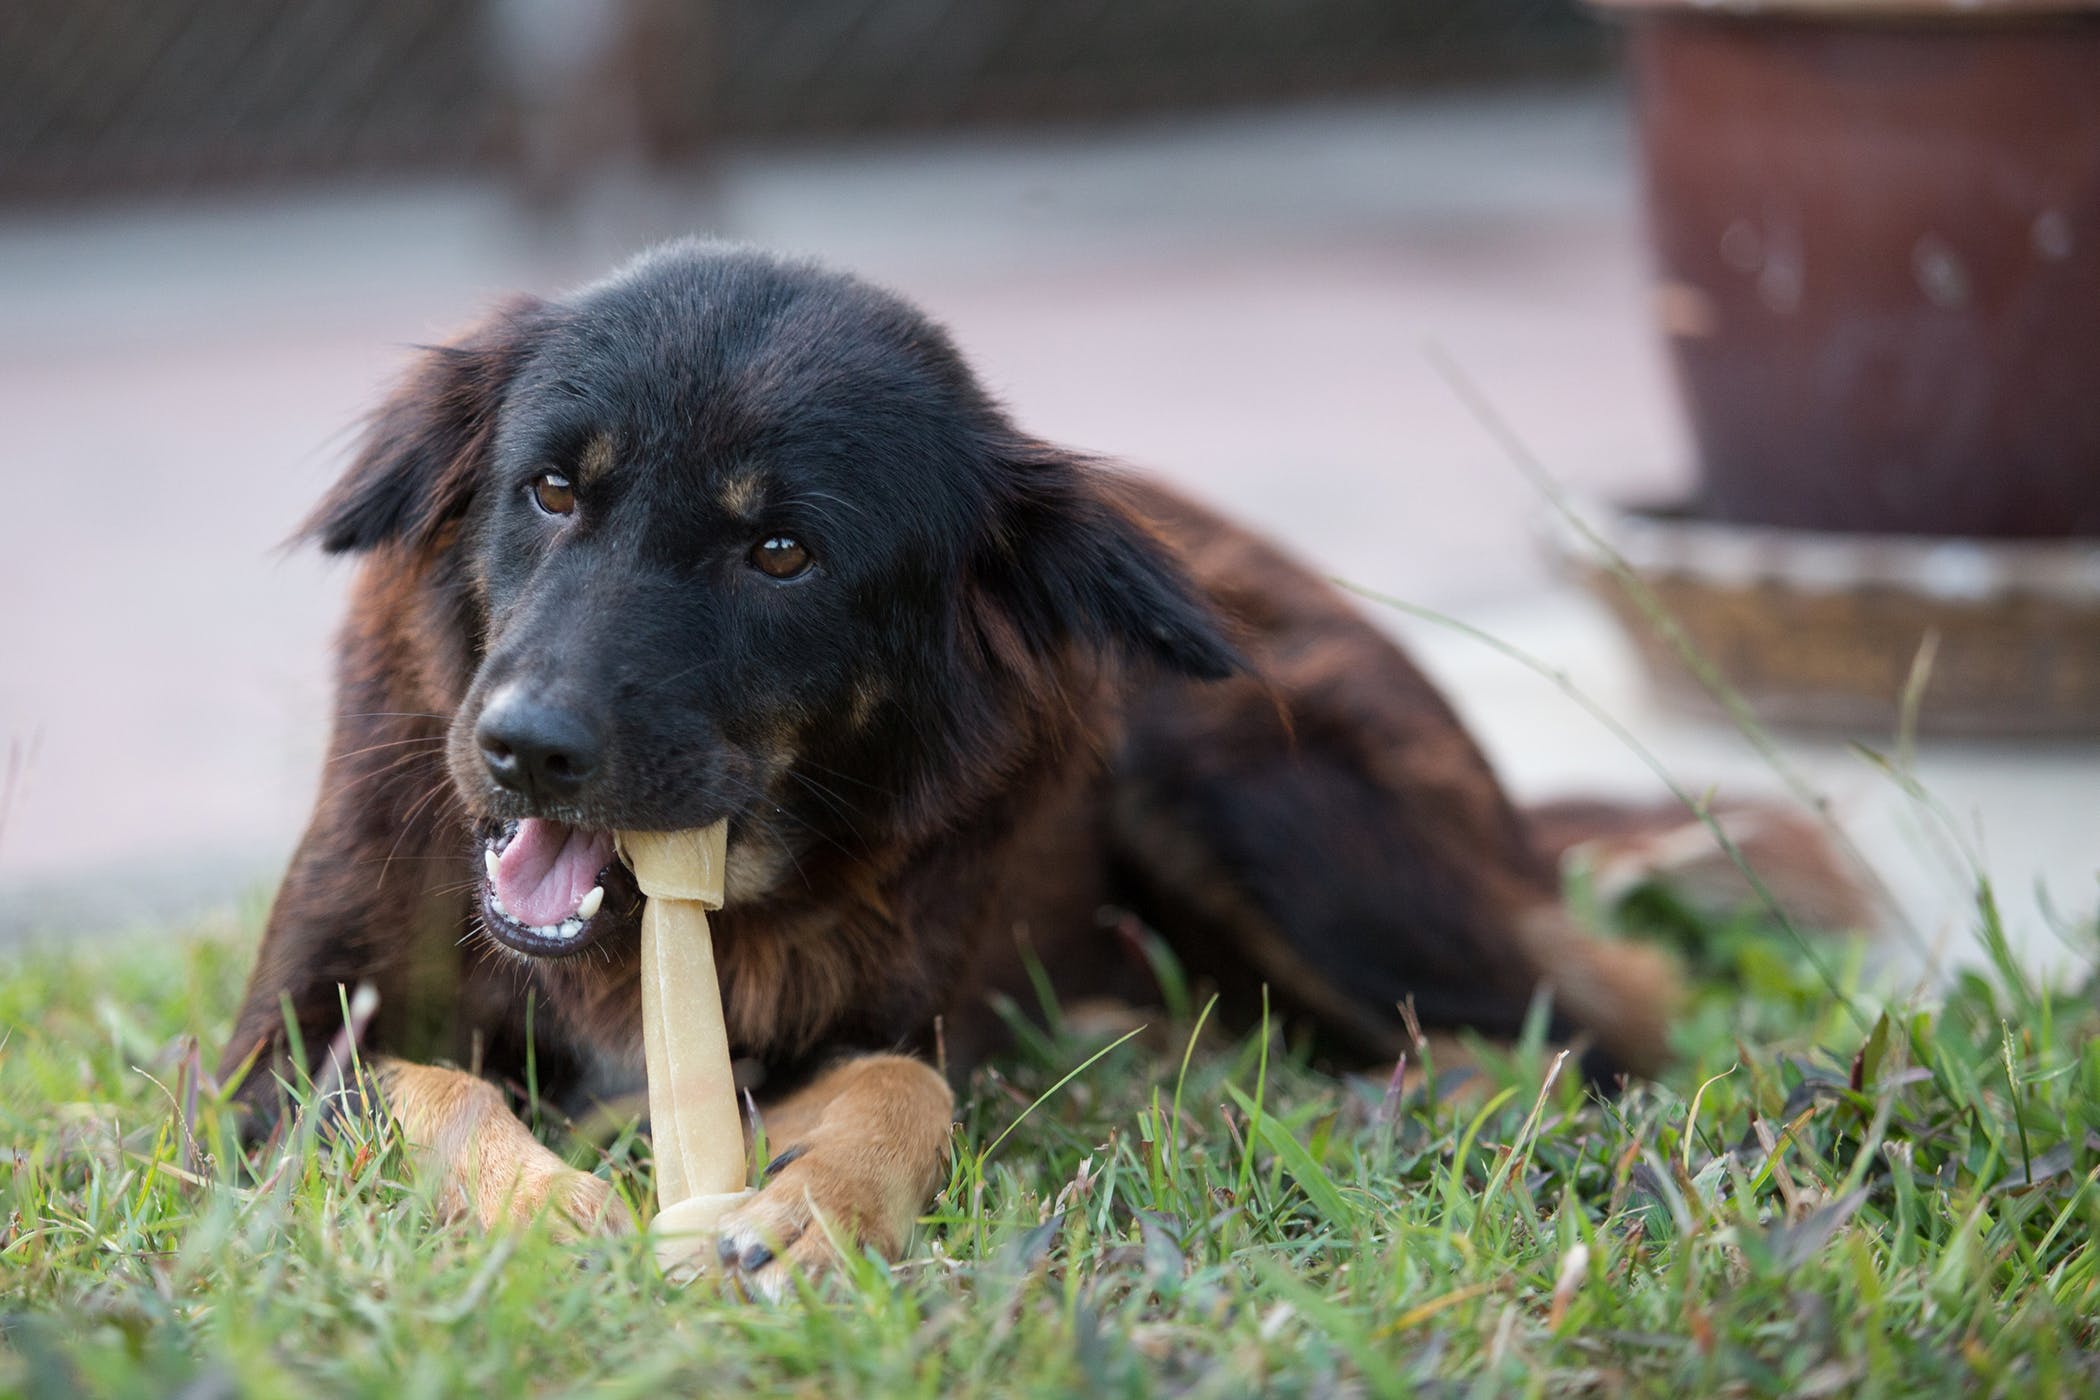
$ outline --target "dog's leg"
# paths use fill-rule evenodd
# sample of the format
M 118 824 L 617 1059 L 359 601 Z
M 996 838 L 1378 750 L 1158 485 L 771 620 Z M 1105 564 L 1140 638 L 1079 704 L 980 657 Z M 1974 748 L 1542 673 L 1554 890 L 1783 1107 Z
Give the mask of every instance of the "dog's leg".
M 1458 720 L 1392 646 L 1348 617 L 1317 617 L 1274 642 L 1257 639 L 1265 679 L 1163 689 L 1136 704 L 1114 774 L 1111 829 L 1130 904 L 1171 942 L 1190 970 L 1213 979 L 1240 1020 L 1252 1019 L 1264 983 L 1285 1009 L 1310 1015 L 1331 1049 L 1368 1060 L 1407 1050 L 1399 1004 L 1411 999 L 1423 1025 L 1514 1037 L 1539 984 L 1554 990 L 1558 1037 L 1585 1030 L 1605 1053 L 1589 1065 L 1601 1077 L 1619 1069 L 1652 1073 L 1664 1060 L 1677 983 L 1668 961 L 1646 947 L 1590 936 L 1563 912 L 1552 873 Z
M 871 1246 L 886 1257 L 896 1257 L 907 1241 L 913 1222 L 940 1183 L 947 1161 L 954 1104 L 950 1087 L 925 1063 L 899 1055 L 872 1055 L 845 1061 L 763 1112 L 768 1148 L 776 1154 L 767 1183 L 751 1200 L 724 1217 L 717 1244 L 724 1267 L 753 1292 L 776 1297 L 786 1288 L 788 1269 L 817 1274 L 837 1263 L 837 1250 Z
M 1652 1070 L 1663 1062 L 1677 982 L 1669 961 L 1647 948 L 1588 935 L 1561 910 L 1557 878 L 1456 713 L 1400 651 L 1331 585 L 1262 540 L 1167 491 L 1146 487 L 1141 506 L 1183 551 L 1192 576 L 1235 622 L 1254 674 L 1203 686 L 1162 679 L 1135 692 L 1111 775 L 1111 839 L 1129 904 L 1165 935 L 1191 970 L 1216 980 L 1229 1012 L 1250 1020 L 1265 984 L 1286 1008 L 1308 1013 L 1331 1048 L 1371 1059 L 1407 1049 L 1398 1003 L 1411 1000 L 1424 1027 L 1468 1028 L 1493 1037 L 1515 1035 L 1538 986 L 1552 988 L 1561 1032 L 1588 1031 L 1603 1052 L 1589 1067 Z
M 485 1226 L 524 1222 L 551 1211 L 554 1231 L 562 1238 L 621 1233 L 633 1227 L 628 1211 L 606 1181 L 568 1165 L 538 1141 L 508 1108 L 495 1085 L 464 1072 L 383 1058 L 366 1068 L 385 1110 L 397 1125 L 407 1146 L 440 1181 L 440 1207 L 449 1214 L 471 1216 Z
M 470 913 L 463 891 L 473 869 L 440 761 L 443 730 L 428 720 L 356 714 L 349 710 L 406 711 L 428 708 L 408 700 L 352 693 L 347 683 L 327 777 L 311 821 L 277 895 L 220 1070 L 222 1080 L 246 1070 L 238 1095 L 247 1112 L 242 1133 L 253 1142 L 268 1133 L 285 1105 L 277 1085 L 320 1071 L 317 1061 L 343 1027 L 343 999 L 367 984 L 379 995 L 378 1011 L 365 1046 L 411 1056 L 426 1053 L 465 1059 L 469 1049 L 440 1039 L 447 1031 L 477 1029 L 460 1005 L 461 936 Z M 378 665 L 353 649 L 345 668 Z M 304 1050 L 305 1063 L 295 1063 L 294 1047 Z

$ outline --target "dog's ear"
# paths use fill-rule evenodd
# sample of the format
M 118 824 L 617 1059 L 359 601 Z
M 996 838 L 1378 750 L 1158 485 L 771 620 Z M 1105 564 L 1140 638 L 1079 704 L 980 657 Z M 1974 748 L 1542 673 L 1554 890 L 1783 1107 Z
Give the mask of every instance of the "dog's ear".
M 1041 652 L 1073 639 L 1118 649 L 1194 677 L 1218 680 L 1247 668 L 1210 605 L 1203 600 L 1169 545 L 1144 524 L 1111 474 L 1048 448 L 1013 454 L 1004 473 L 1009 490 L 992 546 L 977 568 L 980 583 L 996 598 L 1029 647 Z
M 453 343 L 425 348 L 410 372 L 371 418 L 354 461 L 298 532 L 331 553 L 362 551 L 395 541 L 422 548 L 435 548 L 468 508 L 503 396 L 534 342 L 544 315 L 544 304 L 528 297 L 507 303 Z

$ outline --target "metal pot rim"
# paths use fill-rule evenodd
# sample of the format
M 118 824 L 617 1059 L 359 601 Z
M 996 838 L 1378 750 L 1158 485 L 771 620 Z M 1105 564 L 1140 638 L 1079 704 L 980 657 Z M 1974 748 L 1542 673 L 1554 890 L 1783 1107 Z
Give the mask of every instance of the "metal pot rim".
M 1800 593 L 1846 592 L 1872 586 L 1944 601 L 1974 602 L 2010 596 L 2042 597 L 2090 608 L 2100 607 L 2100 538 L 2013 539 L 1824 531 L 1705 520 L 1677 504 L 1618 505 L 1580 498 L 1571 507 L 1637 575 L 1692 578 L 1733 587 L 1774 585 Z M 1590 540 L 1563 516 L 1548 522 L 1547 543 L 1559 560 L 1610 570 Z

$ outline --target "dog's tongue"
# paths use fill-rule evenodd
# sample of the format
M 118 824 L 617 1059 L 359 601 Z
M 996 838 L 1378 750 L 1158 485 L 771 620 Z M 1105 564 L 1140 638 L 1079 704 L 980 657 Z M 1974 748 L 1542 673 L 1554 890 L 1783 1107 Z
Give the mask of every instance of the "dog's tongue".
M 575 914 L 580 903 L 615 856 L 610 832 L 594 832 L 551 821 L 530 818 L 522 820 L 514 837 L 499 856 L 494 882 L 497 896 L 510 917 L 528 926 L 559 925 Z

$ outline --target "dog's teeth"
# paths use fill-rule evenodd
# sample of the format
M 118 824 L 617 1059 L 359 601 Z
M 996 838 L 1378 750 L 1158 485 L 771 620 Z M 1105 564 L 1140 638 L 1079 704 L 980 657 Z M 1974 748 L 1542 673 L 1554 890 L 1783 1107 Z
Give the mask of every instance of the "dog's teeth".
M 603 903 L 604 891 L 602 885 L 594 885 L 579 902 L 575 916 L 576 920 L 588 920 L 598 912 Z
M 492 883 L 498 878 L 499 862 L 497 854 L 493 848 L 485 848 L 484 854 L 485 862 L 485 868 L 489 879 Z
M 497 894 L 492 889 L 490 898 L 491 906 L 496 912 L 507 918 L 511 917 L 508 911 Z

